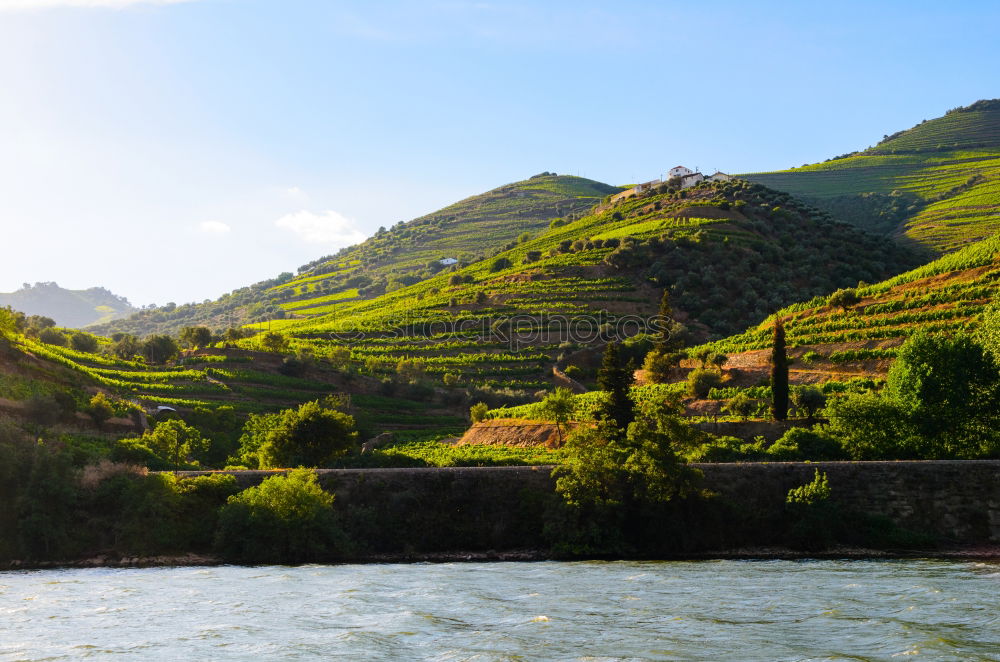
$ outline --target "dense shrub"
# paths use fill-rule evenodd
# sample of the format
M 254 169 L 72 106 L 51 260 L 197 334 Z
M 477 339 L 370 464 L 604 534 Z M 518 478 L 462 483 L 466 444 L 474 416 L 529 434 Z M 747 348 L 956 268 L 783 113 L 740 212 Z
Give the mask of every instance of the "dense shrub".
M 839 442 L 832 434 L 822 430 L 793 427 L 767 449 L 768 457 L 778 461 L 831 461 L 848 459 L 847 453 Z
M 688 394 L 693 397 L 701 399 L 707 398 L 711 389 L 722 385 L 722 378 L 720 373 L 714 370 L 702 369 L 695 369 L 690 372 L 687 380 L 688 390 Z
M 226 559 L 237 562 L 270 563 L 299 563 L 329 560 L 344 552 L 344 541 L 331 509 L 335 496 L 326 492 L 319 486 L 315 473 L 304 469 L 290 472 L 286 475 L 267 478 L 259 486 L 250 488 L 230 498 L 220 512 L 216 548 Z
M 511 260 L 505 257 L 499 257 L 492 262 L 490 266 L 490 272 L 498 272 L 509 268 L 513 266 Z
M 245 424 L 238 455 L 233 459 L 235 464 L 264 468 L 301 467 L 324 467 L 356 446 L 355 418 L 333 408 L 333 403 L 314 401 L 305 403 L 294 409 L 289 409 L 276 413 L 250 416 Z

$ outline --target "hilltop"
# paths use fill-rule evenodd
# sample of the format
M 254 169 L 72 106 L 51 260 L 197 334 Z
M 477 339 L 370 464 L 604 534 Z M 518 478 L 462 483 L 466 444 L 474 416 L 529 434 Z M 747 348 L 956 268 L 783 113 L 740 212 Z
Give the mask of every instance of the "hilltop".
M 748 179 L 794 195 L 860 227 L 890 235 L 938 254 L 949 252 L 991 236 L 1000 228 L 1000 100 L 986 100 L 952 110 L 942 117 L 923 122 L 913 128 L 885 136 L 878 144 L 863 151 L 849 153 L 824 162 L 782 171 L 740 175 Z
M 127 332 L 139 335 L 154 333 L 177 333 L 183 326 L 202 325 L 220 329 L 266 320 L 324 313 L 343 301 L 371 298 L 425 279 L 444 269 L 450 263 L 471 264 L 523 235 L 545 229 L 553 218 L 577 218 L 605 197 L 622 189 L 588 179 L 545 172 L 465 199 L 430 214 L 378 230 L 373 236 L 361 243 L 301 266 L 296 275 L 288 272 L 223 296 L 213 302 L 166 306 L 136 312 L 129 317 L 95 327 L 97 333 Z
M 8 306 L 29 315 L 39 315 L 53 319 L 59 325 L 72 328 L 80 328 L 109 322 L 129 315 L 136 311 L 126 298 L 116 295 L 104 288 L 96 287 L 83 290 L 71 290 L 63 288 L 52 282 L 40 282 L 33 285 L 25 283 L 22 288 L 12 293 L 0 293 L 0 307 Z

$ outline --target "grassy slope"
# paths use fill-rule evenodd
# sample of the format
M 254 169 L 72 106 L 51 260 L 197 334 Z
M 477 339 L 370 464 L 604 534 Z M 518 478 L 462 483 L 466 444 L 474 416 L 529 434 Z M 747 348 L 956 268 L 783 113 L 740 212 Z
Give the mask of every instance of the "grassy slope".
M 95 328 L 95 332 L 107 335 L 118 330 L 145 336 L 150 333 L 177 333 L 181 327 L 199 324 L 218 329 L 276 317 L 326 314 L 343 302 L 379 294 L 388 285 L 391 289 L 390 276 L 426 277 L 425 265 L 445 257 L 463 258 L 471 261 L 515 239 L 524 232 L 536 232 L 547 227 L 552 218 L 583 214 L 607 195 L 621 189 L 587 179 L 570 176 L 543 175 L 503 186 L 488 192 L 465 199 L 436 212 L 399 224 L 333 256 L 322 258 L 304 267 L 297 276 L 281 277 L 236 291 L 213 302 L 141 311 L 132 319 L 115 321 Z M 370 287 L 359 292 L 356 279 Z
M 491 258 L 367 301 L 346 302 L 322 317 L 271 324 L 293 336 L 298 346 L 310 346 L 322 353 L 331 343 L 349 346 L 355 360 L 368 363 L 374 372 L 389 372 L 401 357 L 425 358 L 430 372 L 461 374 L 463 383 L 474 382 L 531 389 L 546 386 L 554 357 L 561 352 L 560 341 L 573 339 L 558 331 L 565 320 L 596 320 L 589 335 L 575 339 L 599 344 L 592 332 L 597 325 L 629 318 L 647 319 L 656 312 L 662 285 L 672 286 L 679 318 L 687 315 L 690 325 L 707 333 L 724 334 L 801 297 L 803 293 L 825 293 L 881 272 L 883 276 L 900 271 L 908 255 L 892 243 L 822 219 L 781 193 L 736 183 L 702 186 L 679 195 L 658 193 L 599 208 L 596 213 L 543 233 L 496 256 L 509 260 L 512 266 L 493 272 Z M 636 250 L 595 245 L 594 239 L 626 239 Z M 559 245 L 577 242 L 579 249 L 560 253 Z M 542 254 L 540 259 L 526 263 L 530 251 Z M 521 342 L 515 347 L 508 339 L 514 334 Z M 452 285 L 455 278 L 471 281 Z
M 319 365 L 309 370 L 301 377 L 284 376 L 279 371 L 281 356 L 253 352 L 225 351 L 191 356 L 168 366 L 156 366 L 44 344 L 17 334 L 14 338 L 15 351 L 0 361 L 0 398 L 23 402 L 35 397 L 66 391 L 82 409 L 92 393 L 102 389 L 130 402 L 147 408 L 166 404 L 183 411 L 198 407 L 214 408 L 224 405 L 231 406 L 239 414 L 275 411 L 318 399 L 332 393 L 351 394 L 353 411 L 362 427 L 370 432 L 392 429 L 454 434 L 462 430 L 465 422 L 458 412 L 443 410 L 430 403 L 413 401 L 400 397 L 389 398 L 378 395 L 374 384 L 362 378 L 346 378 L 343 374 Z
M 805 382 L 840 380 L 854 376 L 883 377 L 890 365 L 896 347 L 917 329 L 936 331 L 974 331 L 984 307 L 1000 293 L 1000 237 L 993 237 L 952 253 L 924 266 L 879 283 L 858 289 L 862 302 L 846 311 L 828 305 L 825 296 L 793 305 L 776 313 L 783 318 L 792 356 L 801 357 L 808 352 L 815 352 L 811 360 L 798 360 L 792 367 L 794 379 Z M 732 356 L 728 367 L 736 367 L 765 376 L 767 367 L 767 349 L 770 343 L 773 316 L 761 324 L 740 334 L 712 343 L 715 348 Z
M 833 208 L 848 202 L 845 198 L 869 193 L 909 195 L 908 209 L 894 218 L 897 233 L 939 252 L 949 252 L 993 235 L 1000 226 L 1000 100 L 977 103 L 894 135 L 871 149 L 842 158 L 785 171 L 745 175 L 749 179 L 795 195 L 827 202 Z

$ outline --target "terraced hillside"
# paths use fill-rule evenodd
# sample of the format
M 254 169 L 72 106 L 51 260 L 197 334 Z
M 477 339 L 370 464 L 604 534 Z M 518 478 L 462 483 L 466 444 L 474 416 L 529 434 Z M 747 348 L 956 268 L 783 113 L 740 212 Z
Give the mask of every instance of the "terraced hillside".
M 748 179 L 797 196 L 832 213 L 836 217 L 869 229 L 888 233 L 917 243 L 939 253 L 949 252 L 993 235 L 1000 229 L 1000 100 L 990 100 L 955 109 L 940 118 L 924 122 L 908 130 L 887 137 L 875 147 L 824 162 L 784 171 L 743 175 Z
M 323 315 L 308 319 L 287 319 L 265 325 L 291 336 L 294 346 L 321 354 L 339 346 L 349 348 L 352 358 L 375 376 L 392 373 L 401 359 L 420 359 L 423 369 L 447 382 L 531 390 L 550 385 L 552 361 L 563 352 L 601 343 L 609 334 L 629 335 L 642 331 L 656 311 L 663 287 L 671 290 L 677 315 L 700 337 L 723 336 L 763 318 L 787 303 L 865 280 L 878 280 L 916 264 L 913 254 L 894 243 L 829 220 L 785 194 L 741 181 L 705 184 L 678 193 L 665 188 L 613 205 L 603 205 L 588 216 L 549 229 L 492 257 L 366 301 L 345 302 Z M 257 339 L 242 341 L 251 348 Z
M 820 297 L 790 306 L 776 313 L 784 322 L 791 355 L 797 359 L 791 368 L 792 379 L 801 383 L 884 377 L 895 355 L 895 348 L 917 329 L 951 332 L 974 332 L 985 307 L 1000 294 L 1000 237 L 993 237 L 883 282 L 856 289 L 860 302 L 845 309 L 830 304 L 828 297 Z M 744 382 L 750 383 L 766 379 L 772 322 L 775 316 L 771 316 L 767 321 L 743 333 L 712 343 L 712 348 L 731 356 L 726 368 L 740 370 Z
M 447 406 L 435 401 L 433 391 L 416 393 L 413 399 L 404 391 L 385 396 L 382 383 L 356 374 L 347 374 L 316 360 L 289 370 L 289 360 L 278 354 L 219 348 L 192 352 L 168 365 L 151 365 L 141 361 L 120 359 L 100 348 L 95 352 L 81 352 L 7 331 L 0 338 L 0 408 L 4 414 L 31 418 L 39 413 L 50 424 L 60 423 L 63 429 L 94 434 L 99 431 L 83 413 L 90 398 L 97 392 L 107 393 L 115 404 L 116 415 L 124 419 L 111 429 L 126 432 L 135 430 L 129 423 L 139 411 L 150 411 L 159 406 L 174 407 L 186 417 L 196 410 L 232 412 L 237 420 L 254 413 L 278 411 L 332 395 L 346 400 L 363 434 L 391 431 L 420 438 L 459 433 L 465 426 L 464 407 Z M 45 409 L 70 415 L 65 421 Z
M 524 233 L 536 233 L 547 228 L 553 218 L 577 218 L 606 196 L 622 189 L 584 178 L 543 173 L 466 199 L 430 214 L 383 229 L 362 243 L 300 267 L 297 275 L 287 273 L 226 295 L 213 302 L 164 307 L 140 311 L 125 319 L 94 327 L 97 333 L 127 332 L 139 335 L 154 333 L 177 333 L 182 326 L 203 325 L 218 329 L 264 320 L 328 313 L 344 301 L 370 298 L 427 278 L 444 269 L 443 258 L 468 264 L 500 249 Z

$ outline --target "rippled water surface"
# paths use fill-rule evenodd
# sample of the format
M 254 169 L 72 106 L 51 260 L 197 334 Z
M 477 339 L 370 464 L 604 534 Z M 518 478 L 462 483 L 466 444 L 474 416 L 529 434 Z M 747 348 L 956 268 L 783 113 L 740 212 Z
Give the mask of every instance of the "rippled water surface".
M 0 658 L 15 660 L 119 658 L 198 660 L 243 659 L 466 660 L 1000 660 L 1000 564 L 927 561 L 712 561 L 704 562 L 630 562 L 449 564 L 55 570 L 0 573 Z

